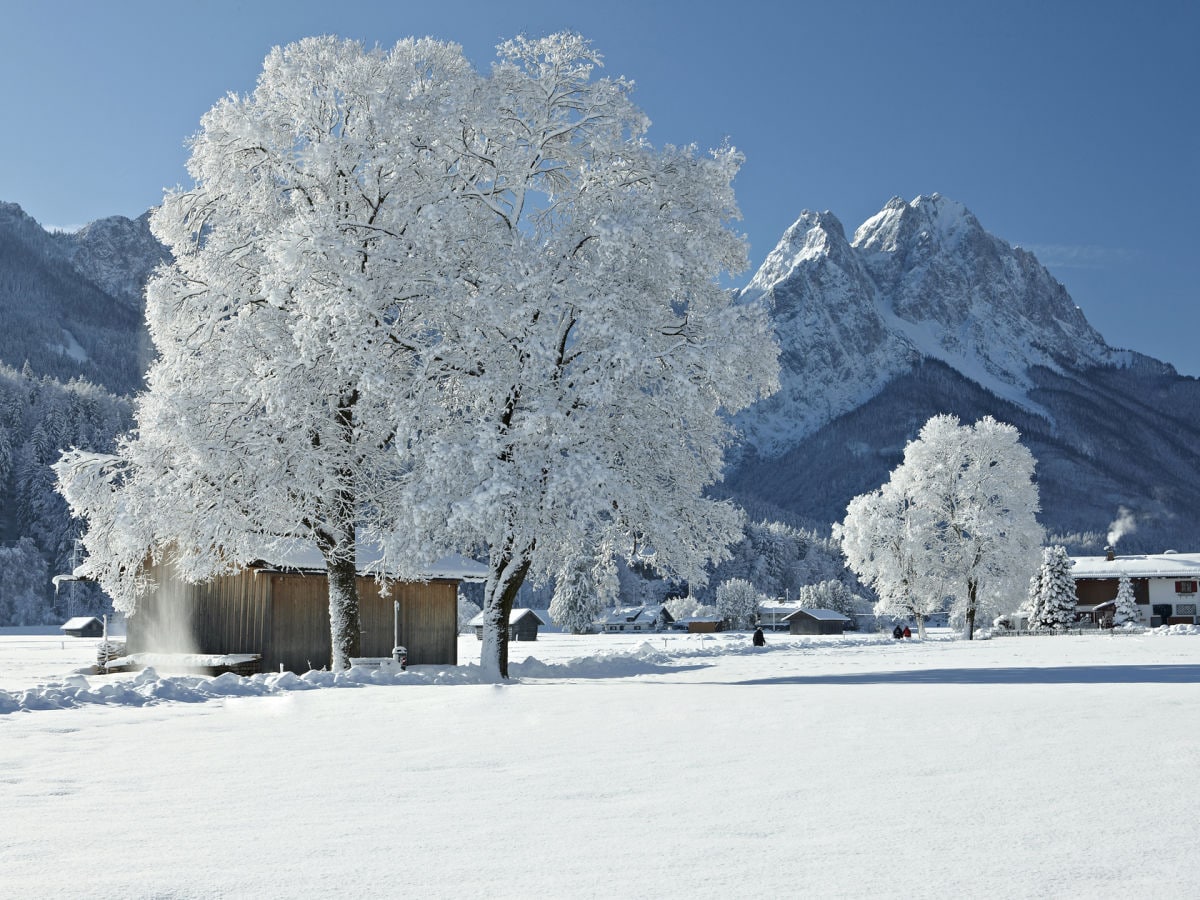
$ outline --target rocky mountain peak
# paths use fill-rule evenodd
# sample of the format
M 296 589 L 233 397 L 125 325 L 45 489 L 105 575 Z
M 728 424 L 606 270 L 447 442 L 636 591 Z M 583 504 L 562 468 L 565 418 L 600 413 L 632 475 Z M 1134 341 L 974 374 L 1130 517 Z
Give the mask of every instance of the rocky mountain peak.
M 862 404 L 921 358 L 938 360 L 996 395 L 1038 413 L 1038 405 L 1029 398 L 1030 372 L 1038 366 L 1055 371 L 1126 361 L 1128 356 L 1112 350 L 1089 324 L 1060 283 L 1031 255 L 988 233 L 965 205 L 935 193 L 908 201 L 895 197 L 857 229 L 850 243 L 833 214 L 804 212 L 768 257 L 743 294 L 749 298 L 764 297 L 772 304 L 783 354 L 780 393 L 746 413 L 740 422 L 759 454 L 771 455 L 838 415 Z

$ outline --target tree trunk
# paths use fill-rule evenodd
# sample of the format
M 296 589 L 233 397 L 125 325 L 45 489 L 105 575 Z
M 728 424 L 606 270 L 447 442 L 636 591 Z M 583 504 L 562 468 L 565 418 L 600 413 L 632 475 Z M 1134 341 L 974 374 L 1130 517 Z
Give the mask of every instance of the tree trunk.
M 926 637 L 926 616 L 923 614 L 916 614 L 915 617 L 917 625 L 919 639 L 924 640 Z
M 528 573 L 531 562 L 527 553 L 515 556 L 506 552 L 498 560 L 491 563 L 491 569 L 485 591 L 483 611 L 483 643 L 481 649 L 481 667 L 485 677 L 496 681 L 508 678 L 509 619 L 515 598 Z
M 965 616 L 965 636 L 967 640 L 973 640 L 973 634 L 974 630 L 977 605 L 977 593 L 978 585 L 974 580 L 968 580 L 968 603 Z
M 336 671 L 349 668 L 349 658 L 361 656 L 361 624 L 357 586 L 356 551 L 352 525 L 348 535 L 343 534 L 341 540 L 317 539 L 325 560 L 327 572 L 331 639 L 331 670 Z

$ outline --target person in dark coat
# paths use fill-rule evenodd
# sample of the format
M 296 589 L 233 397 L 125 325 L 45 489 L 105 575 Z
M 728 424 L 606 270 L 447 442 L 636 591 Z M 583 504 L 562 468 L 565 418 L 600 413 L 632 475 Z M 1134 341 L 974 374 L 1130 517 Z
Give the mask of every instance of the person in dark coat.
M 765 638 L 761 626 L 758 626 L 755 631 L 752 639 L 753 645 L 758 647 L 765 646 Z
M 900 626 L 897 624 L 894 628 L 892 634 L 893 634 L 893 638 L 898 640 L 903 637 L 903 632 Z

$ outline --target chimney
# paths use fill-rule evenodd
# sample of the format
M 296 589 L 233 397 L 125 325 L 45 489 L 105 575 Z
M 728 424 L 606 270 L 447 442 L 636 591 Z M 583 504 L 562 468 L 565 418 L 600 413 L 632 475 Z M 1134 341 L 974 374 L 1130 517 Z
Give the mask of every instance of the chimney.
M 1105 546 L 1106 561 L 1114 561 L 1115 557 L 1114 551 L 1111 546 Z

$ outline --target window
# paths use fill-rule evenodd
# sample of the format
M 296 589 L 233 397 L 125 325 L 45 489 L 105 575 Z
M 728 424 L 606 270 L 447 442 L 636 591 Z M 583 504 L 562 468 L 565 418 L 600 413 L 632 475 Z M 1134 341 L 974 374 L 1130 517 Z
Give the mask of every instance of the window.
M 1175 581 L 1175 593 L 1186 593 L 1188 594 L 1197 592 L 1197 581 L 1193 580 L 1189 580 L 1185 581 Z
M 1175 614 L 1178 616 L 1197 616 L 1197 604 L 1177 604 L 1175 608 Z

